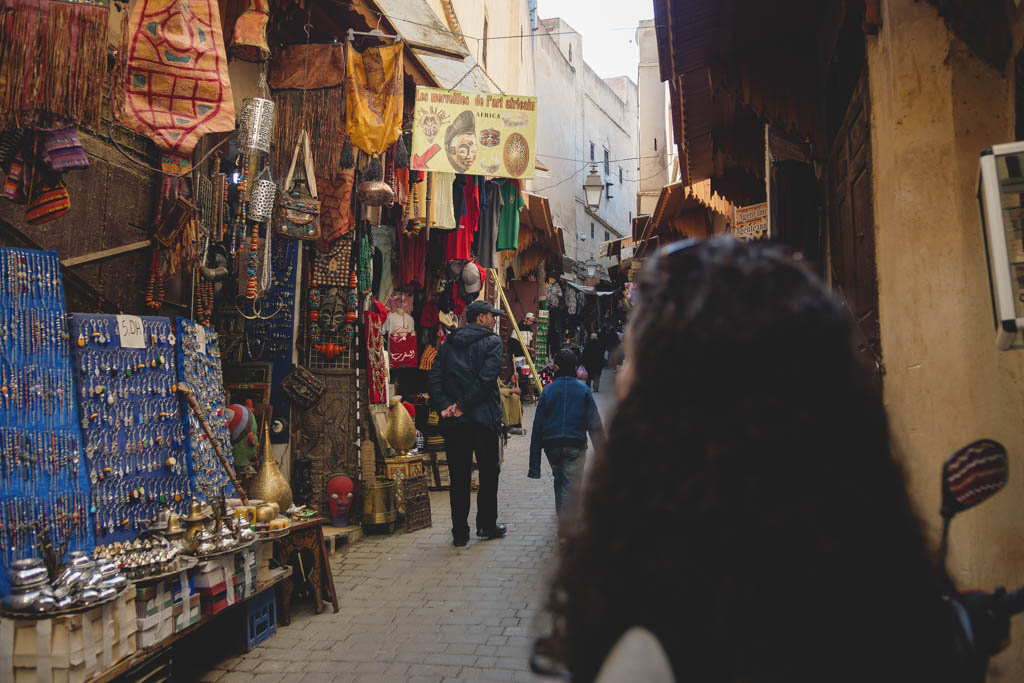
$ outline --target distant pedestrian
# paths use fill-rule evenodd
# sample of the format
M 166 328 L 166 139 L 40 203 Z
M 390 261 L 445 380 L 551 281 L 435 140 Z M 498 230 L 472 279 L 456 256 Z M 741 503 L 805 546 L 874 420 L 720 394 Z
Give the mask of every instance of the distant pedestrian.
M 586 370 L 587 374 L 587 387 L 593 386 L 594 392 L 599 392 L 600 386 L 601 375 L 605 362 L 605 354 L 606 346 L 597 333 L 592 333 L 588 342 L 582 352 L 582 363 Z
M 476 522 L 478 537 L 489 539 L 503 537 L 507 531 L 506 525 L 497 523 L 497 495 L 499 475 L 499 437 L 502 426 L 502 405 L 497 379 L 502 363 L 502 339 L 493 332 L 496 316 L 502 312 L 483 301 L 474 301 L 466 307 L 464 314 L 467 325 L 456 330 L 440 348 L 437 359 L 431 369 L 428 378 L 431 406 L 442 416 L 440 427 L 445 436 L 450 477 L 450 496 L 453 542 L 454 546 L 465 546 L 468 542 L 470 530 L 468 522 L 473 455 L 475 451 L 480 474 Z
M 546 454 L 553 472 L 556 510 L 561 520 L 569 506 L 572 489 L 581 480 L 586 458 L 588 433 L 596 449 L 604 438 L 603 425 L 591 391 L 582 381 L 576 379 L 577 357 L 571 349 L 562 349 L 555 357 L 556 379 L 542 391 L 535 414 L 532 430 L 528 477 L 537 479 L 541 476 L 540 462 L 542 449 Z

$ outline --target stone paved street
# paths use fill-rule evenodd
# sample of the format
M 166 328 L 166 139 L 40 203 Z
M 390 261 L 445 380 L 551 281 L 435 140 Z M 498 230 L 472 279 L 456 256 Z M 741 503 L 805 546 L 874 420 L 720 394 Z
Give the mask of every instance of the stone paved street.
M 485 542 L 473 538 L 465 549 L 452 547 L 447 491 L 431 493 L 433 527 L 419 532 L 365 537 L 351 548 L 334 556 L 332 564 L 341 610 L 335 615 L 329 607 L 317 616 L 308 604 L 296 607 L 293 622 L 248 655 L 225 659 L 209 670 L 202 680 L 220 683 L 281 683 L 287 681 L 427 681 L 534 680 L 528 669 L 529 648 L 540 628 L 538 621 L 556 544 L 554 502 L 550 470 L 545 462 L 540 481 L 526 478 L 530 435 L 510 437 L 501 476 L 499 494 L 499 520 L 510 527 L 507 538 Z M 595 396 L 606 420 L 612 403 L 613 373 L 605 371 L 602 391 Z M 528 430 L 532 422 L 533 406 L 528 406 L 523 421 Z M 475 515 L 475 495 L 470 524 Z

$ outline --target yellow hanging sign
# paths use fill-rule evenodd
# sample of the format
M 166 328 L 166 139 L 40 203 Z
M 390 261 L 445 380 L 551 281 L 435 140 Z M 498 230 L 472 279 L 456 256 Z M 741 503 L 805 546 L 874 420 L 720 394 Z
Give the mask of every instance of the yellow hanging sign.
M 537 99 L 533 97 L 457 91 L 423 87 L 417 87 L 410 166 L 413 170 L 433 171 L 524 179 L 532 178 L 534 173 Z

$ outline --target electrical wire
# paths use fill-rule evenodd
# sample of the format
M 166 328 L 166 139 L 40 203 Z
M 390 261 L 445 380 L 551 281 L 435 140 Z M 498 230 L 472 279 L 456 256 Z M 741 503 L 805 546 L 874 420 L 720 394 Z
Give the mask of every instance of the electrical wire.
M 589 163 L 600 164 L 605 163 L 603 159 L 598 160 L 592 159 L 584 159 L 561 157 L 545 153 L 537 152 L 535 156 L 566 161 L 570 161 L 582 163 Z M 608 163 L 625 161 L 649 159 L 654 158 L 661 158 L 661 154 L 656 155 L 642 156 L 619 158 L 609 159 Z
M 586 161 L 583 166 L 571 175 L 563 179 L 552 185 L 532 190 L 531 192 L 537 193 L 557 187 L 578 176 L 580 172 L 586 169 L 586 165 L 592 163 L 599 163 Z M 655 177 L 659 175 L 668 168 L 667 160 L 659 170 L 649 176 L 642 178 L 634 178 L 624 177 L 623 182 L 641 182 Z

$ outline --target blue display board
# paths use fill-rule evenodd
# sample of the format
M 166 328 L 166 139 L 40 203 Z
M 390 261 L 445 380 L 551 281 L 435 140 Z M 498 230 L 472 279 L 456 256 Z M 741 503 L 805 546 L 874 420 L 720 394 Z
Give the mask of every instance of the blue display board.
M 293 330 L 296 280 L 299 240 L 281 238 L 273 240 L 272 265 L 273 281 L 267 290 L 260 310 L 269 317 L 255 316 L 245 322 L 245 341 L 243 345 L 243 360 L 253 362 L 272 362 L 272 386 L 270 402 L 275 417 L 289 417 L 291 400 L 279 387 L 292 369 L 292 355 L 295 345 Z
M 35 545 L 41 529 L 48 528 L 55 543 L 66 541 L 70 550 L 91 551 L 94 541 L 88 513 L 88 478 L 82 458 L 79 416 L 74 396 L 75 382 L 70 356 L 60 264 L 56 253 L 0 247 L 0 565 L 0 593 L 7 593 L 7 568 L 12 560 L 36 555 Z
M 220 351 L 216 332 L 200 324 L 177 316 L 176 323 L 178 337 L 177 352 L 177 370 L 179 382 L 183 382 L 194 394 L 206 421 L 225 457 L 231 462 L 231 444 L 222 373 Z M 196 499 L 209 502 L 223 489 L 228 496 L 234 495 L 234 488 L 218 459 L 195 414 L 185 405 L 187 431 L 186 448 L 192 492 Z
M 90 512 L 96 542 L 102 544 L 134 539 L 163 507 L 184 515 L 191 497 L 186 454 L 186 431 L 180 399 L 176 392 L 176 331 L 168 318 L 127 316 L 74 314 L 69 317 L 70 343 L 78 385 L 76 393 L 81 420 L 86 467 L 90 484 Z

